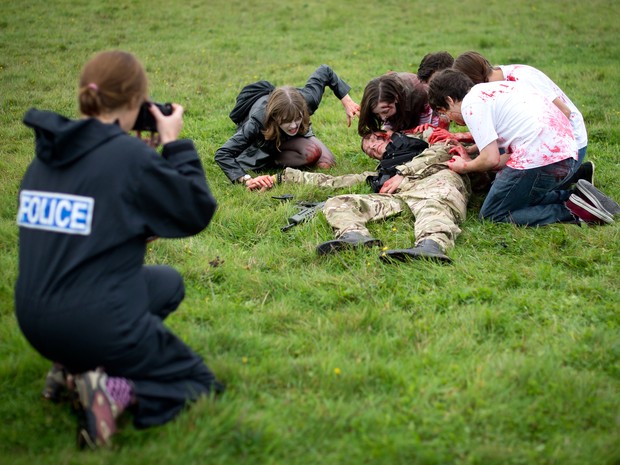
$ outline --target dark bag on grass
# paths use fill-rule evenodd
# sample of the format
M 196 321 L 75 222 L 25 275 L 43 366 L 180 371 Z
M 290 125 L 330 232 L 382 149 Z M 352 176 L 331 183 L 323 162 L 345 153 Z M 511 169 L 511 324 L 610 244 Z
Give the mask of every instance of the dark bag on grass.
M 229 116 L 234 123 L 238 125 L 242 123 L 246 119 L 251 108 L 258 99 L 272 92 L 276 88 L 271 83 L 265 80 L 261 80 L 247 85 L 243 88 L 237 97 L 235 105 L 231 111 Z
M 371 176 L 367 177 L 366 181 L 372 188 L 375 193 L 378 193 L 385 182 L 396 174 L 396 168 L 410 161 L 428 148 L 428 143 L 421 139 L 405 135 L 397 132 L 392 134 L 391 140 L 387 147 L 382 159 L 377 168 L 378 176 Z

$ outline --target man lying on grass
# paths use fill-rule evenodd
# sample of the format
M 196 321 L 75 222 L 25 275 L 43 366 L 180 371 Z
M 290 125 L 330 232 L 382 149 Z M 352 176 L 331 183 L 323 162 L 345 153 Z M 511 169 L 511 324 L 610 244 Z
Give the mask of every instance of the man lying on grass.
M 378 172 L 366 172 L 341 176 L 332 176 L 321 173 L 305 172 L 290 168 L 275 176 L 268 176 L 271 185 L 282 182 L 314 185 L 331 188 L 347 187 L 369 181 L 376 193 L 338 195 L 328 199 L 323 209 L 326 219 L 335 230 L 336 238 L 318 245 L 317 252 L 321 255 L 330 254 L 346 249 L 381 245 L 381 241 L 371 236 L 365 223 L 396 215 L 408 208 L 415 217 L 414 231 L 415 240 L 412 248 L 388 250 L 381 253 L 380 258 L 384 261 L 418 259 L 422 258 L 445 263 L 452 261 L 445 253 L 452 247 L 461 231 L 458 226 L 465 218 L 467 205 L 470 195 L 469 179 L 448 169 L 447 163 L 452 157 L 447 150 L 451 147 L 444 142 L 436 143 L 433 127 L 424 126 L 424 135 L 420 132 L 411 133 L 375 132 L 362 139 L 362 148 L 367 155 L 383 162 Z M 438 131 L 440 138 L 444 138 L 447 131 Z M 381 177 L 382 171 L 389 173 Z M 421 137 L 429 141 L 430 146 Z

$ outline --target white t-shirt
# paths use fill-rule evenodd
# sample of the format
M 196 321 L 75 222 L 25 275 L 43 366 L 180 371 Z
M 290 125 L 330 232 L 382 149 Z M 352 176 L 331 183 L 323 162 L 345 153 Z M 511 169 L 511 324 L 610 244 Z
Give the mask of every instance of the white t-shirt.
M 537 90 L 547 98 L 552 101 L 558 98 L 570 109 L 571 113 L 570 119 L 578 148 L 580 149 L 587 146 L 588 142 L 587 132 L 582 114 L 573 103 L 557 85 L 545 74 L 541 71 L 531 66 L 518 64 L 504 65 L 499 66 L 503 74 L 506 81 L 519 81 L 528 84 Z
M 461 107 L 463 118 L 479 149 L 483 149 L 490 143 L 494 141 L 510 155 L 506 165 L 515 169 L 530 169 L 555 163 L 568 158 L 577 159 L 577 147 L 570 122 L 557 107 L 528 85 L 518 82 L 497 81 L 475 85 L 463 99 Z

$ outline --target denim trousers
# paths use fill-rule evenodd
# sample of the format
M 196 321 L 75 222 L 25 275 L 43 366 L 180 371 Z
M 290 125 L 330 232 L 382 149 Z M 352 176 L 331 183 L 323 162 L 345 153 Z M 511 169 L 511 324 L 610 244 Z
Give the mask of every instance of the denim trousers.
M 496 222 L 504 222 L 527 226 L 537 226 L 560 222 L 573 222 L 575 219 L 564 203 L 569 198 L 571 191 L 558 189 L 576 170 L 578 162 L 571 158 L 545 166 L 522 170 L 505 167 L 498 172 L 489 192 L 481 208 L 480 218 Z
M 583 162 L 585 158 L 587 149 L 587 145 L 578 150 L 578 160 L 576 166 L 577 169 Z

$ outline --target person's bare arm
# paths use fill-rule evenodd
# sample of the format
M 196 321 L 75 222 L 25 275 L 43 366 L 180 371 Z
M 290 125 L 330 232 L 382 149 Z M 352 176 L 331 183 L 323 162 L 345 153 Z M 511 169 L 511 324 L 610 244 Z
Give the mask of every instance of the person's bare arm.
M 571 111 L 569 107 L 558 97 L 559 98 L 554 99 L 552 103 L 554 103 L 566 116 L 566 117 L 570 119 L 571 113 Z

